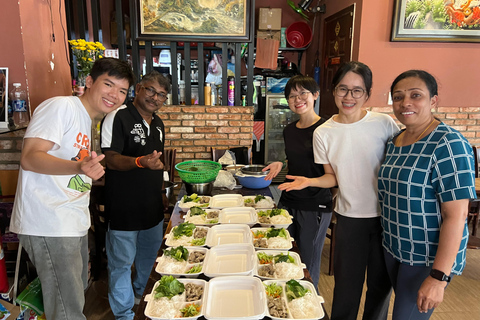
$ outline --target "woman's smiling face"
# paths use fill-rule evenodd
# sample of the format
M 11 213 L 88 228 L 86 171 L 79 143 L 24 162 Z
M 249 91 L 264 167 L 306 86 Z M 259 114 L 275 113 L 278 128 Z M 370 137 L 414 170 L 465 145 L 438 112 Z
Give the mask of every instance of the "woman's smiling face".
M 358 74 L 350 71 L 346 73 L 344 77 L 340 81 L 335 88 L 334 95 L 336 105 L 339 110 L 339 114 L 343 114 L 349 116 L 359 114 L 362 112 L 362 108 L 366 101 L 368 100 L 369 94 L 366 90 L 365 84 L 363 78 Z M 358 92 L 360 90 L 364 91 L 363 95 L 359 98 L 354 98 L 352 89 Z M 340 89 L 344 89 L 348 90 L 345 96 L 340 97 L 338 93 Z
M 315 101 L 318 97 L 319 93 L 317 92 L 314 94 L 308 90 L 302 87 L 292 88 L 292 89 L 287 100 L 288 100 L 288 104 L 291 111 L 299 115 L 307 113 L 313 111 L 315 103 Z
M 401 123 L 407 126 L 416 125 L 420 125 L 427 121 L 431 121 L 432 115 L 431 109 L 437 106 L 437 96 L 430 97 L 430 93 L 424 81 L 417 77 L 409 77 L 400 81 L 396 84 L 392 93 L 393 106 L 393 110 L 396 117 Z

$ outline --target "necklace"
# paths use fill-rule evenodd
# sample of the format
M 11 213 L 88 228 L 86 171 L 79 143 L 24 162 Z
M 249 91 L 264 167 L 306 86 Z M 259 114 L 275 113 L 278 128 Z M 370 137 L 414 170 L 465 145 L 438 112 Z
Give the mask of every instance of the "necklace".
M 414 143 L 418 142 L 423 135 L 432 125 L 436 120 L 435 117 L 432 121 L 426 128 L 416 139 L 413 143 Z M 397 146 L 401 146 L 401 145 L 403 141 L 403 137 L 406 131 L 403 132 L 403 133 L 398 136 L 395 142 L 396 147 Z
M 417 138 L 414 142 L 415 144 L 418 140 L 419 142 L 419 140 L 422 136 L 431 126 L 436 120 L 435 117 L 430 124 L 428 126 Z

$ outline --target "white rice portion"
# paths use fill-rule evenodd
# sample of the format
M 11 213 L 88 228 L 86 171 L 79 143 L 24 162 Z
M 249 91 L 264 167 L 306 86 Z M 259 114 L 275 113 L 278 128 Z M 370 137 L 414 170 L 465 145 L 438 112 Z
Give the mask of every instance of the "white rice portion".
M 263 199 L 257 202 L 255 205 L 256 208 L 273 208 L 274 206 L 273 200 L 270 198 L 265 198 L 267 199 Z
M 182 236 L 177 239 L 174 239 L 173 232 L 171 233 L 170 234 L 170 238 L 168 242 L 170 244 L 168 245 L 173 247 L 182 246 L 190 246 L 191 241 L 193 240 L 193 236 L 188 237 L 186 236 Z
M 194 224 L 205 224 L 206 222 L 206 216 L 202 214 L 203 215 L 189 216 L 187 221 Z
M 290 248 L 292 242 L 282 237 L 273 237 L 267 239 L 267 247 L 270 248 L 274 248 L 283 249 Z
M 158 299 L 154 299 L 150 302 L 151 306 L 149 311 L 152 317 L 168 319 L 172 319 L 181 317 L 180 309 L 181 309 L 185 300 L 185 292 L 180 295 L 177 295 L 169 299 L 167 297 L 163 297 Z
M 163 256 L 163 258 L 160 263 L 159 270 L 164 273 L 173 274 L 184 274 L 187 266 L 187 261 L 180 261 L 173 259 L 175 258 Z
M 273 224 L 287 224 L 292 223 L 290 216 L 287 217 L 281 214 L 279 215 L 275 215 L 277 216 L 270 217 L 270 223 Z
M 321 312 L 317 297 L 310 292 L 308 292 L 304 297 L 298 298 L 293 300 L 288 303 L 288 307 L 291 314 L 293 318 L 298 319 L 318 318 L 320 316 Z
M 281 262 L 275 264 L 275 275 L 277 279 L 300 279 L 304 277 L 303 268 L 302 268 L 294 263 Z

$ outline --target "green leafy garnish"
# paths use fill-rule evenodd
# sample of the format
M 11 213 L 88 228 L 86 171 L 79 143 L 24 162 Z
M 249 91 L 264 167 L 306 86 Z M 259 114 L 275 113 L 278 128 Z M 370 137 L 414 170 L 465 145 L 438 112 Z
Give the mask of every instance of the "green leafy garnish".
M 184 203 L 191 202 L 199 202 L 201 198 L 196 194 L 194 192 L 192 195 L 188 196 L 189 195 L 184 195 L 183 197 L 183 201 Z
M 304 288 L 300 283 L 293 279 L 286 282 L 286 294 L 288 301 L 289 301 L 305 296 L 305 294 L 309 292 L 309 290 Z
M 188 259 L 189 253 L 187 249 L 182 246 L 179 246 L 179 247 L 167 249 L 163 249 L 163 253 L 164 255 L 172 258 L 178 261 L 185 261 Z
M 203 238 L 197 239 L 193 239 L 191 242 L 192 245 L 197 246 L 203 246 L 205 243 L 206 239 L 205 237 Z
M 253 235 L 255 239 L 259 238 L 263 238 L 267 235 L 266 234 L 265 232 L 261 230 L 258 230 L 254 232 L 252 230 Z
M 271 255 L 269 255 L 263 252 L 259 252 L 258 254 L 257 252 L 258 261 L 259 259 L 260 264 L 266 264 L 270 263 L 273 259 L 273 256 Z
M 193 230 L 195 229 L 195 225 L 192 223 L 185 222 L 178 225 L 178 226 L 173 229 L 173 234 L 175 239 L 177 239 L 181 237 L 182 236 L 186 236 L 188 237 L 193 235 Z
M 160 280 L 158 285 L 155 290 L 154 298 L 157 298 L 166 297 L 170 299 L 174 296 L 179 295 L 183 293 L 185 289 L 184 285 L 175 278 L 172 276 L 163 276 Z
M 200 313 L 200 309 L 201 309 L 200 305 L 192 303 L 193 304 L 187 304 L 184 308 L 180 309 L 181 314 L 182 312 L 182 317 L 192 317 L 197 315 Z
M 276 216 L 278 215 L 282 215 L 282 209 L 273 209 L 268 211 L 270 211 L 270 217 Z
M 267 232 L 267 238 L 278 237 L 282 237 L 288 240 L 288 235 L 285 229 L 283 228 L 269 228 Z
M 214 224 L 218 223 L 218 219 L 213 219 L 206 222 L 210 224 Z
M 279 285 L 275 283 L 272 283 L 268 285 L 265 285 L 266 292 L 268 296 L 270 296 L 274 298 L 276 298 L 280 297 L 283 291 L 282 287 Z
M 207 213 L 201 208 L 197 206 L 194 206 L 190 208 L 190 216 L 192 216 L 203 215 Z
M 281 254 L 275 256 L 274 259 L 275 263 L 285 262 L 289 263 L 293 263 L 295 262 L 294 258 L 287 253 L 287 255 L 282 254 L 284 253 L 279 253 Z
M 244 204 L 253 203 L 253 199 L 247 198 L 245 199 L 244 200 Z
M 271 210 L 267 210 L 265 211 L 258 211 L 258 216 L 261 217 L 265 216 L 269 217 L 270 215 L 269 211 Z
M 198 264 L 200 265 L 195 265 L 190 268 L 186 273 L 189 274 L 200 273 L 202 270 L 202 265 Z
M 266 199 L 265 196 L 261 195 L 256 195 L 255 200 L 254 199 L 255 203 L 256 203 L 262 200 L 262 199 Z

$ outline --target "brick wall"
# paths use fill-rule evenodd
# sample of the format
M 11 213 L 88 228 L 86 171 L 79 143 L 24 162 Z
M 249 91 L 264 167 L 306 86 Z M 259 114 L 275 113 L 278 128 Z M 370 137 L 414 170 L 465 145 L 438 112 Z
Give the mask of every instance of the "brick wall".
M 19 168 L 20 157 L 25 129 L 15 131 L 1 134 L 0 135 L 0 170 L 18 170 Z
M 480 107 L 438 107 L 433 114 L 437 118 L 446 124 L 461 132 L 469 141 L 472 145 L 479 146 L 480 144 Z M 389 114 L 395 119 L 391 106 L 386 107 L 371 107 L 367 110 Z M 397 121 L 398 126 L 403 127 L 403 125 Z
M 165 106 L 160 109 L 159 114 L 165 124 L 166 136 L 166 141 L 165 148 L 177 148 L 176 159 L 176 163 L 197 159 L 211 160 L 211 147 L 229 148 L 230 147 L 251 146 L 253 138 L 253 107 L 229 106 L 195 106 Z

